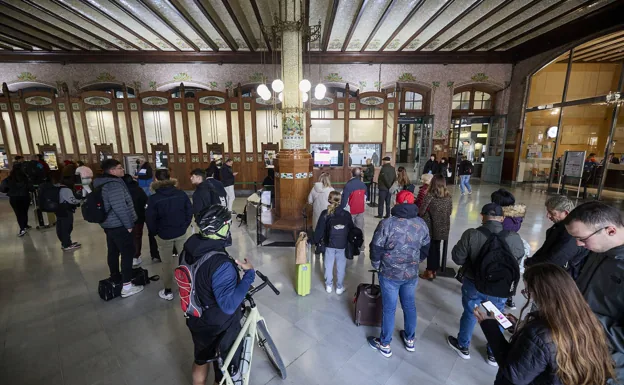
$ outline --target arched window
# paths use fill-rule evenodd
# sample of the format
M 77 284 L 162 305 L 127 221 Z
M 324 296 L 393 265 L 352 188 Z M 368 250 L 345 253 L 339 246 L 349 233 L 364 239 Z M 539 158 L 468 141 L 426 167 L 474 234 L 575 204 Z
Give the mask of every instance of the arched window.
M 191 87 L 185 86 L 184 89 L 184 96 L 188 98 L 194 98 L 196 93 L 201 91 L 205 91 L 208 89 L 205 89 L 197 87 Z M 177 98 L 181 97 L 181 89 L 180 85 L 175 87 L 165 92 L 170 92 L 172 98 Z
M 81 92 L 94 91 L 100 91 L 110 93 L 112 92 L 115 98 L 124 98 L 123 88 L 121 85 L 113 83 L 98 83 L 87 86 L 81 88 Z M 135 91 L 133 88 L 127 87 L 128 97 L 131 98 L 135 98 Z
M 475 114 L 484 115 L 489 115 L 493 114 L 494 108 L 494 94 L 493 90 L 475 87 L 473 86 L 465 86 L 455 89 L 452 101 L 452 110 L 455 115 Z
M 423 110 L 423 95 L 419 93 L 411 91 L 406 91 L 405 96 L 405 110 L 414 110 L 419 111 Z
M 400 102 L 400 108 L 402 112 L 410 113 L 413 115 L 425 115 L 429 112 L 430 90 L 424 87 L 414 84 L 404 85 L 400 85 L 400 90 L 399 94 L 401 99 Z

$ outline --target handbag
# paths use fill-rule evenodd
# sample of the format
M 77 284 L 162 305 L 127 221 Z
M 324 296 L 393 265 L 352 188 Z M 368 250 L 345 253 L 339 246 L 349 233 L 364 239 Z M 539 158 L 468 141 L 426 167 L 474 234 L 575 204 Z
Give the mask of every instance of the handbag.
M 448 178 L 452 177 L 453 173 L 449 170 L 447 168 L 447 177 L 450 177 Z

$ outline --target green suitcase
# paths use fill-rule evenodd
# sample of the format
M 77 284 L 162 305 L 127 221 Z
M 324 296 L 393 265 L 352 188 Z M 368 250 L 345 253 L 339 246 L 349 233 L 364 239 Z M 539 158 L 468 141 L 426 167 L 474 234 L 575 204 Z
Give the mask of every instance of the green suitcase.
M 297 269 L 296 274 L 296 291 L 298 295 L 303 296 L 310 294 L 311 286 L 311 266 L 310 262 L 305 264 L 300 264 L 296 265 Z

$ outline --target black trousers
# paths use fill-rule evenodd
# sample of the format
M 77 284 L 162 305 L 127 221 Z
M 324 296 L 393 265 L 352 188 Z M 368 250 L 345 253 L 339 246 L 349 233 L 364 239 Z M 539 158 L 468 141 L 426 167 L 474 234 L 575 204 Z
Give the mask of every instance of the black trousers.
M 366 186 L 367 190 L 367 201 L 372 202 L 372 198 L 371 187 L 372 183 L 370 182 L 364 182 Z
M 63 248 L 69 247 L 72 243 L 71 236 L 73 229 L 74 215 L 72 212 L 68 212 L 65 216 L 57 216 L 56 226 L 56 230 L 57 236 Z
M 124 227 L 117 227 L 119 228 L 105 229 L 106 239 L 108 252 L 107 259 L 111 277 L 117 281 L 120 275 L 119 262 L 119 256 L 121 253 L 121 276 L 123 284 L 131 281 L 132 277 L 132 264 L 135 251 L 133 235 Z
M 30 204 L 30 196 L 13 196 L 9 198 L 10 204 L 15 214 L 20 230 L 24 230 L 28 225 L 28 211 Z
M 379 190 L 378 214 L 378 216 L 383 216 L 384 210 L 384 205 L 385 203 L 386 211 L 386 216 L 390 216 L 390 212 L 391 196 L 393 194 L 390 194 L 389 190 Z
M 440 258 L 441 254 L 440 249 L 442 240 L 431 240 L 429 251 L 429 254 L 427 258 L 427 265 L 426 269 L 432 271 L 438 271 L 440 268 Z
M 139 222 L 135 224 L 132 234 L 134 242 L 135 250 L 135 258 L 141 257 L 142 247 L 142 241 L 144 229 L 144 222 Z M 152 259 L 160 259 L 158 247 L 155 236 L 151 233 L 148 232 L 149 245 L 150 251 L 150 255 Z

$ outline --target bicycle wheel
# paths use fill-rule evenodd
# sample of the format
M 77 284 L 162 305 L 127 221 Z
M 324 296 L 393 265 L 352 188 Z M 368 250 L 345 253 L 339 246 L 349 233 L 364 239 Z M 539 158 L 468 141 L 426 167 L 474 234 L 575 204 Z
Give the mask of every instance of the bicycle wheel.
M 257 323 L 257 331 L 258 343 L 261 348 L 265 351 L 269 359 L 272 364 L 277 370 L 279 374 L 282 379 L 286 379 L 287 375 L 285 366 L 273 340 L 268 331 L 264 320 L 259 320 Z

